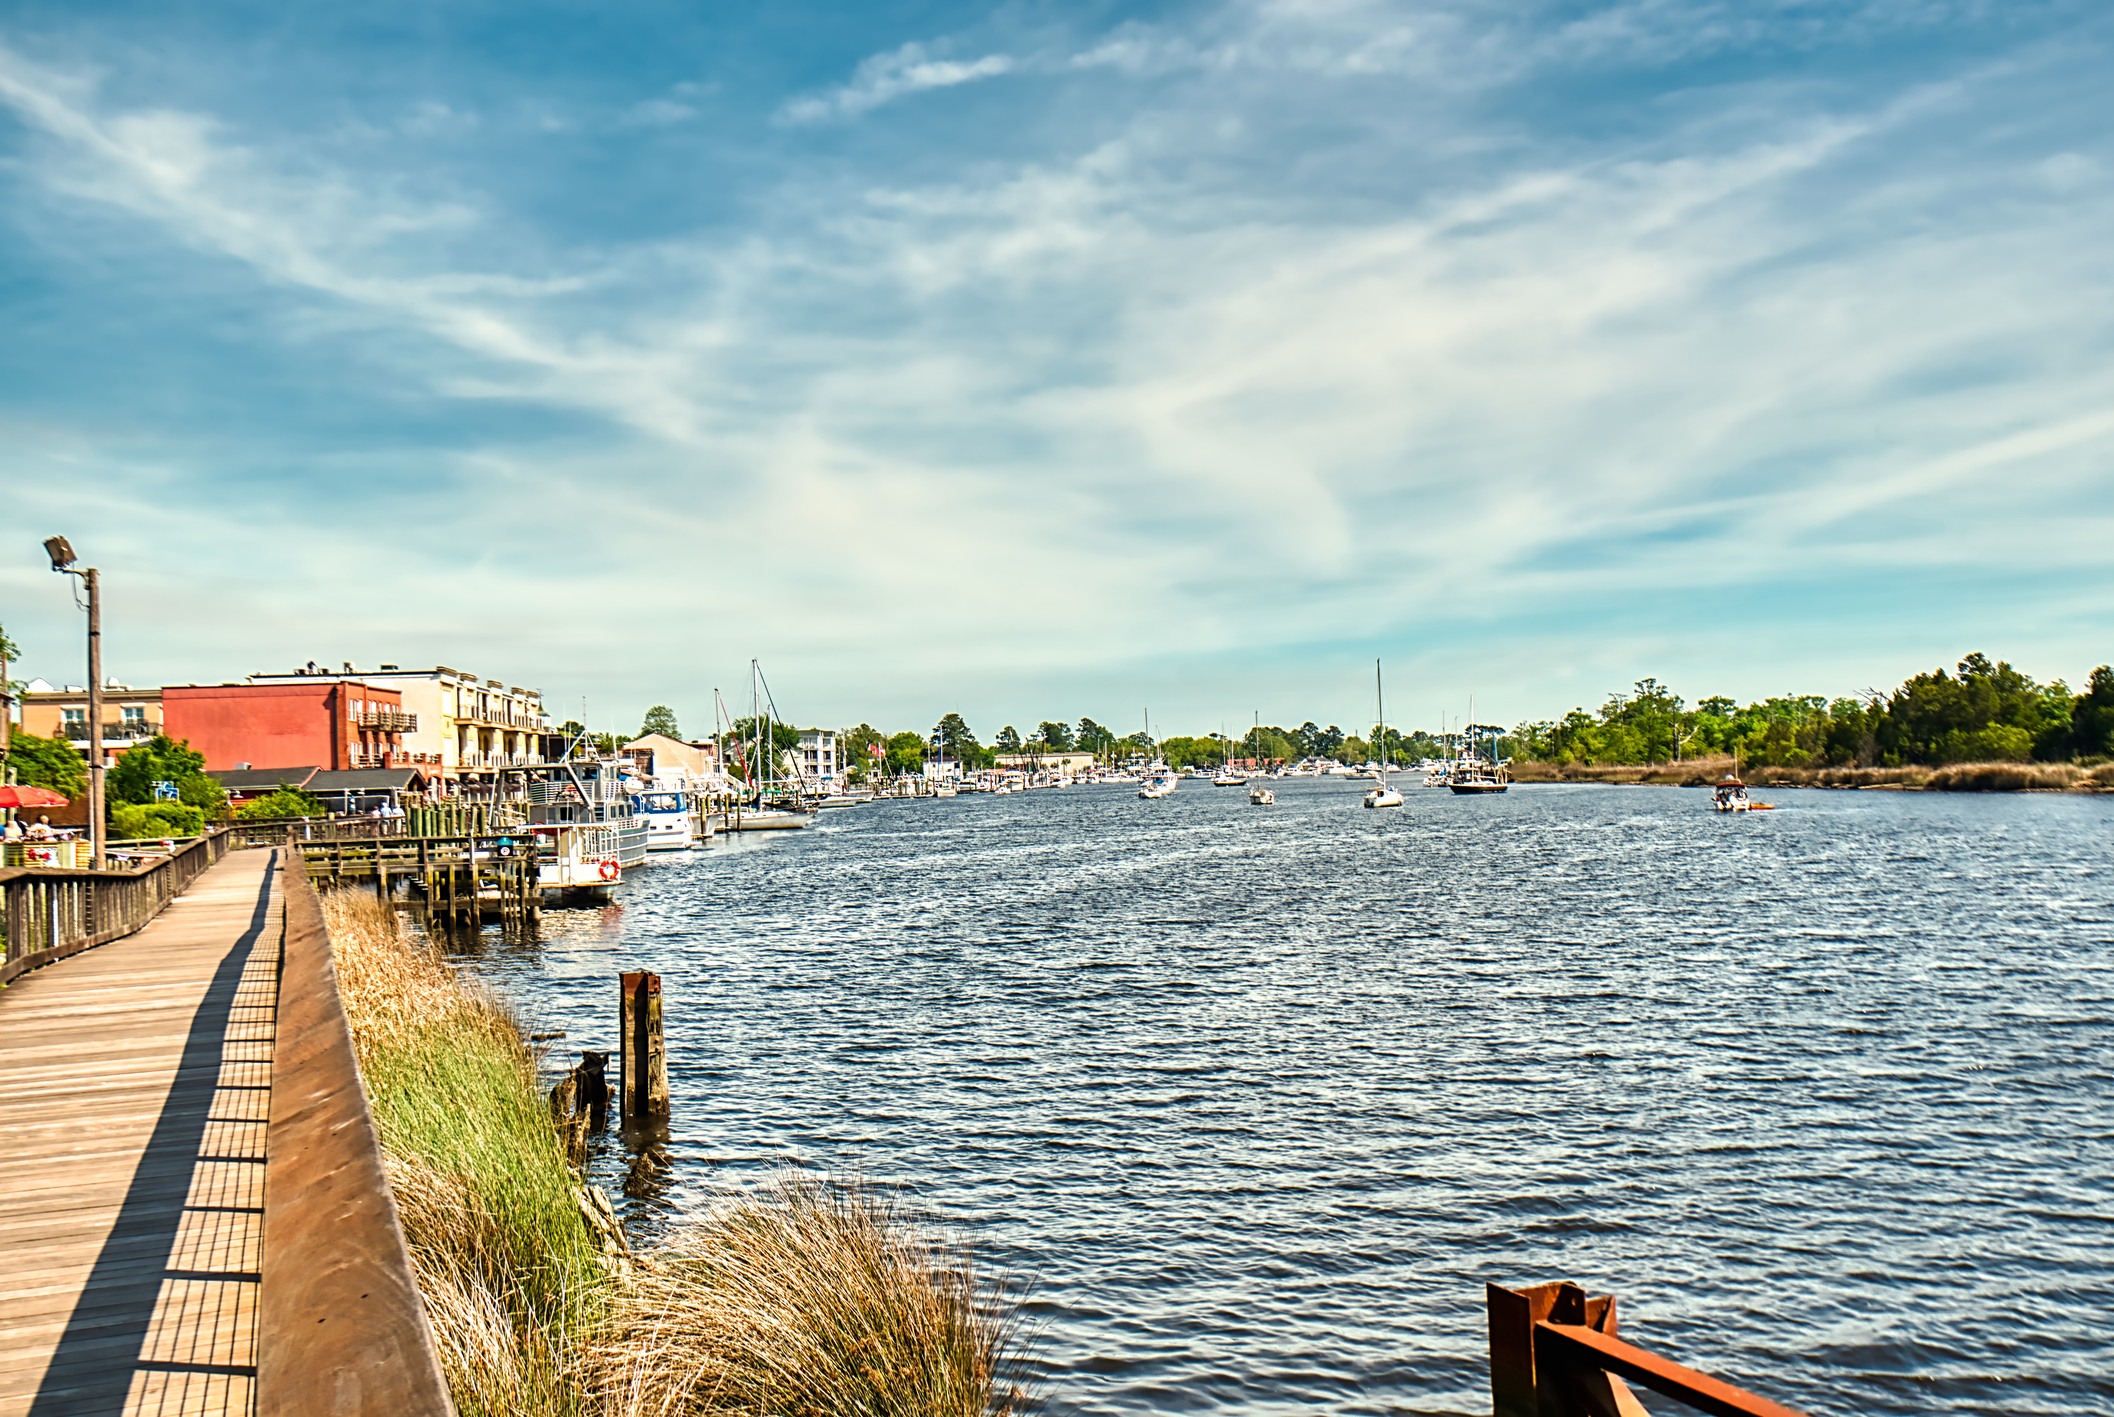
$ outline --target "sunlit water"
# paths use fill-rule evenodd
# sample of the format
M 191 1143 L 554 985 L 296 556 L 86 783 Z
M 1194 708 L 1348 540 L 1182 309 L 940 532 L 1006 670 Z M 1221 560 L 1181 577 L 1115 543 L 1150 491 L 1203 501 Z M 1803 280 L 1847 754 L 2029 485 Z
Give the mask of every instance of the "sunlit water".
M 1197 781 L 1156 803 L 1115 787 L 885 804 L 826 814 L 812 832 L 752 835 L 633 871 L 608 909 L 547 913 L 538 945 L 488 943 L 473 963 L 570 1047 L 613 1047 L 617 972 L 644 967 L 665 976 L 674 1114 L 666 1190 L 624 1202 L 642 1232 L 791 1162 L 893 1182 L 969 1234 L 989 1264 L 1031 1281 L 1032 1377 L 1050 1412 L 1487 1413 L 1483 1285 L 1570 1278 L 1621 1298 L 1624 1336 L 1811 1412 L 2114 1412 L 2114 798 L 1784 791 L 1774 813 L 1718 817 L 1699 790 L 1549 786 L 1478 799 L 1412 788 L 1400 811 L 1361 811 L 1357 783 L 1288 780 L 1270 809 Z M 618 1191 L 627 1158 L 612 1138 L 596 1176 Z

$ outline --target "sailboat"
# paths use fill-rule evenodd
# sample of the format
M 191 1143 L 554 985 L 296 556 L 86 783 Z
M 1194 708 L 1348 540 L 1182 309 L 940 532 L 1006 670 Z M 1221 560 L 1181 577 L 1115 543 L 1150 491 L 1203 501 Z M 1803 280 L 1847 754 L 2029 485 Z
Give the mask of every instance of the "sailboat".
M 1259 783 L 1251 789 L 1250 800 L 1251 805 L 1271 805 L 1275 803 L 1274 791 Z M 1255 715 L 1252 743 L 1255 760 L 1259 766 L 1262 760 L 1260 754 L 1259 711 Z M 1282 776 L 1281 767 L 1277 775 Z
M 1367 808 L 1399 807 L 1403 805 L 1402 793 L 1390 785 L 1387 779 L 1387 752 L 1384 717 L 1384 695 L 1382 691 L 1381 662 L 1377 657 L 1375 664 L 1376 682 L 1376 711 L 1378 719 L 1377 733 L 1379 754 L 1379 765 L 1376 770 L 1376 784 L 1363 798 L 1362 805 Z
M 1225 752 L 1220 773 L 1213 778 L 1213 786 L 1225 787 L 1246 785 L 1248 779 L 1244 774 L 1236 773 L 1231 764 L 1231 739 L 1224 733 L 1222 725 L 1222 745 Z
M 752 706 L 751 731 L 757 746 L 755 775 L 751 779 L 753 790 L 750 798 L 737 800 L 726 813 L 725 829 L 734 832 L 807 828 L 813 824 L 816 814 L 806 806 L 796 791 L 776 791 L 776 750 L 771 728 L 776 716 L 774 703 L 769 703 L 767 685 L 759 695 L 760 671 L 758 661 L 752 659 Z M 771 712 L 764 711 L 768 702 Z

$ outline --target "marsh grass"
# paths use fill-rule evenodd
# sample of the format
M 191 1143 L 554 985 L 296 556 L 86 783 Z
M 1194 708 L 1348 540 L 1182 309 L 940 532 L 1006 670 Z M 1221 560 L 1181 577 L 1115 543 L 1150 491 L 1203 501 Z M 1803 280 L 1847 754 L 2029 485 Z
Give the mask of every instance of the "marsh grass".
M 468 1417 L 969 1417 L 1015 1407 L 1019 1392 L 1005 1384 L 1016 1330 L 1003 1285 L 981 1277 L 960 1241 L 908 1214 L 890 1192 L 859 1182 L 788 1173 L 758 1190 L 729 1196 L 626 1271 L 605 1262 L 599 1238 L 583 1216 L 579 1179 L 567 1164 L 519 1024 L 500 1003 L 403 930 L 394 913 L 367 893 L 341 892 L 323 897 L 342 993 L 427 1311 L 457 1408 Z
M 2085 766 L 2067 763 L 2013 762 L 1951 764 L 1934 772 L 1928 784 L 1929 790 L 1959 792 L 2057 790 L 2114 790 L 2114 765 Z
M 611 1318 L 616 1285 L 580 1209 L 578 1181 L 565 1161 L 518 1024 L 493 997 L 467 984 L 429 947 L 405 934 L 394 913 L 369 894 L 344 890 L 324 896 L 324 907 L 349 1022 L 431 1324 L 458 1409 L 473 1417 L 559 1417 L 592 1412 L 590 1359 Z

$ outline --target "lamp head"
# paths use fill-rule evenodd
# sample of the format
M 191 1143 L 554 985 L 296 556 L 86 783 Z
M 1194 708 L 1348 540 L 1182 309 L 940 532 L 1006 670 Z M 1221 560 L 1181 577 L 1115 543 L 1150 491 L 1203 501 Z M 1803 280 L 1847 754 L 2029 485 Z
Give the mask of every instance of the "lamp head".
M 62 536 L 55 536 L 44 540 L 43 545 L 51 561 L 51 567 L 54 572 L 62 572 L 74 564 L 77 558 L 67 539 Z

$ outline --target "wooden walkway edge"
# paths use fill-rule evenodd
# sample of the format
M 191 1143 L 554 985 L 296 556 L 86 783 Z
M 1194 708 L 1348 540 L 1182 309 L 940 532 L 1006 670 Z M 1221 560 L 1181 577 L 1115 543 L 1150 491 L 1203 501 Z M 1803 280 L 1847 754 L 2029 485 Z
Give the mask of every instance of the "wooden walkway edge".
M 284 908 L 270 851 L 229 854 L 140 932 L 18 979 L 0 993 L 0 1357 L 0 1417 L 87 1413 L 249 1413 L 253 1411 L 265 1158 Z

